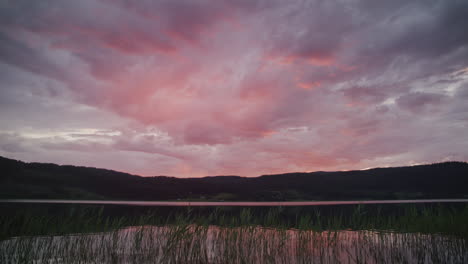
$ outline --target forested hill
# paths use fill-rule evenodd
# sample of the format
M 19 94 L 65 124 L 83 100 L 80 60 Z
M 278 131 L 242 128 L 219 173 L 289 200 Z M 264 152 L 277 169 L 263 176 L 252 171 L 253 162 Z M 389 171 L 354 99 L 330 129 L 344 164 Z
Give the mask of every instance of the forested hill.
M 290 173 L 256 177 L 220 176 L 199 178 L 151 177 L 142 177 L 110 170 L 85 167 L 70 166 L 42 163 L 28 163 L 0 157 L 0 198 L 96 199 L 159 200 L 189 199 L 194 200 L 235 200 L 268 201 L 307 200 L 386 199 L 454 198 L 468 198 L 468 162 L 450 162 L 406 167 L 380 168 L 357 171 Z

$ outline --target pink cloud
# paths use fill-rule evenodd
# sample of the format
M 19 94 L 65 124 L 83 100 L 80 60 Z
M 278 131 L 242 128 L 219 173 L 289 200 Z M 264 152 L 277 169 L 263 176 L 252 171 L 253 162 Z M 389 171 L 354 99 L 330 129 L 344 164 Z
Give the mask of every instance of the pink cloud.
M 0 86 L 0 118 L 10 121 L 0 125 L 1 141 L 0 154 L 26 155 L 24 150 L 45 155 L 49 160 L 70 161 L 75 157 L 83 163 L 112 165 L 112 158 L 120 166 L 149 175 L 164 174 L 183 176 L 234 174 L 253 176 L 258 174 L 332 169 L 352 169 L 392 163 L 404 163 L 406 159 L 435 161 L 443 157 L 466 157 L 466 124 L 465 74 L 467 51 L 463 19 L 464 4 L 411 3 L 408 9 L 399 2 L 388 3 L 382 10 L 368 3 L 343 2 L 339 5 L 330 1 L 207 1 L 203 0 L 171 1 L 124 1 L 88 0 L 68 2 L 18 0 L 9 2 L 5 11 L 0 9 L 0 75 L 4 81 Z M 31 131 L 53 130 L 59 134 L 69 123 L 78 124 L 83 129 L 96 128 L 119 132 L 119 136 L 77 137 L 73 135 L 36 137 Z M 433 31 L 445 38 L 432 38 Z M 19 136 L 11 136 L 11 131 L 17 131 Z

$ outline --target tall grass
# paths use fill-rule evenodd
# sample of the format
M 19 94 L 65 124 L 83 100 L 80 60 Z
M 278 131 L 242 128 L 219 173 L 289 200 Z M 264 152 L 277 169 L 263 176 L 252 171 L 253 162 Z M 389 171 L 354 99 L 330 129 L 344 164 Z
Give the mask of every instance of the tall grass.
M 359 231 L 324 231 L 264 228 L 251 226 L 243 227 L 229 227 L 186 225 L 175 225 L 162 227 L 150 226 L 131 227 L 102 233 L 58 236 L 18 237 L 0 242 L 0 263 L 464 263 L 468 263 L 467 241 L 463 239 L 443 236 L 417 233 L 402 233 Z
M 319 210 L 293 215 L 278 207 L 259 213 L 247 208 L 233 214 L 218 208 L 208 214 L 189 209 L 183 212 L 161 215 L 156 211 L 137 216 L 106 216 L 102 210 L 72 210 L 62 214 L 48 214 L 40 215 L 20 210 L 13 215 L 0 217 L 0 228 L 2 240 L 0 244 L 0 263 L 468 263 L 468 209 L 438 207 L 418 208 L 409 207 L 397 214 L 389 215 L 376 211 L 370 212 L 364 207 L 357 207 L 349 214 L 325 214 Z

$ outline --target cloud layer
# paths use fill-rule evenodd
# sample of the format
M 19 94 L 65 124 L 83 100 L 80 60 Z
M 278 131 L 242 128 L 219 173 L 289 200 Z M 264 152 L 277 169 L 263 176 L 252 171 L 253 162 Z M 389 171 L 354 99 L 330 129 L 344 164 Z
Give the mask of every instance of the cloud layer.
M 468 1 L 346 1 L 246 1 L 240 0 L 210 1 L 205 0 L 125 1 L 96 0 L 68 1 L 49 0 L 37 1 L 0 1 L 0 155 L 27 160 L 104 167 L 147 175 L 195 176 L 229 174 L 250 176 L 291 171 L 337 170 L 455 160 L 468 160 L 468 34 Z

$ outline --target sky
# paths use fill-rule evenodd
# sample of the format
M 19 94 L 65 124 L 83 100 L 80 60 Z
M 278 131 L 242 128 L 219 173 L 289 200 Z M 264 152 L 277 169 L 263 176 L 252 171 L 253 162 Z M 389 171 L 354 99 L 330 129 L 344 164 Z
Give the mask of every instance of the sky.
M 105 168 L 146 176 L 162 175 L 184 177 L 219 175 L 253 176 L 294 171 L 343 170 L 431 163 L 452 160 L 468 162 L 468 0 L 325 1 L 305 0 L 229 0 L 219 1 L 197 0 L 68 0 L 0 0 L 0 156 L 31 162 L 45 162 Z

